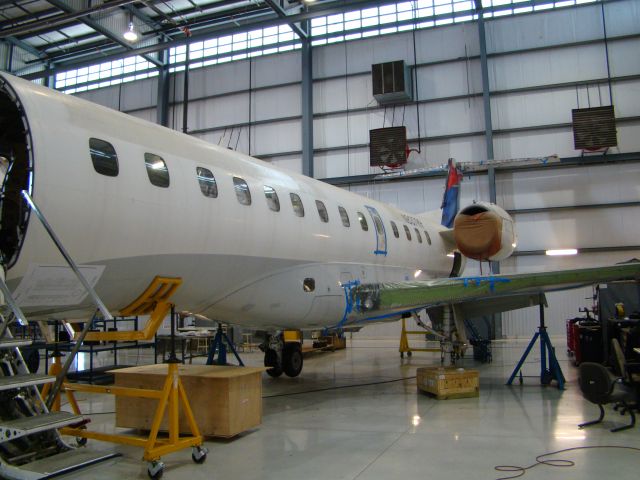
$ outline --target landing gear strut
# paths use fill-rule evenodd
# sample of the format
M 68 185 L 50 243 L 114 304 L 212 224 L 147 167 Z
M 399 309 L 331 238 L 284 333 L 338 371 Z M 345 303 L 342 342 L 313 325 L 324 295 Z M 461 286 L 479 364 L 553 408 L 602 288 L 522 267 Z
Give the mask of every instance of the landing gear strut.
M 268 367 L 267 374 L 274 378 L 281 376 L 283 372 L 290 377 L 295 377 L 299 375 L 303 366 L 302 350 L 300 341 L 289 341 L 285 342 L 283 333 L 279 333 L 269 337 L 267 341 L 260 346 L 264 353 L 264 365 Z
M 265 367 L 270 367 L 266 371 L 269 376 L 276 378 L 281 376 L 283 372 L 280 359 L 278 357 L 278 352 L 270 348 L 265 349 L 264 363 Z

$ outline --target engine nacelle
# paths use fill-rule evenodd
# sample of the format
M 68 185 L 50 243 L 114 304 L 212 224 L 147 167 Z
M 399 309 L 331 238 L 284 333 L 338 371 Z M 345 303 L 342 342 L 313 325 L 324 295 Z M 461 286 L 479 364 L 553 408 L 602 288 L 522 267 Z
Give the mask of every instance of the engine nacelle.
M 509 257 L 513 252 L 516 246 L 517 238 L 515 232 L 513 219 L 505 210 L 495 204 L 479 202 L 462 209 L 457 215 L 454 221 L 454 238 L 459 251 L 465 256 L 477 260 L 486 260 L 499 261 Z

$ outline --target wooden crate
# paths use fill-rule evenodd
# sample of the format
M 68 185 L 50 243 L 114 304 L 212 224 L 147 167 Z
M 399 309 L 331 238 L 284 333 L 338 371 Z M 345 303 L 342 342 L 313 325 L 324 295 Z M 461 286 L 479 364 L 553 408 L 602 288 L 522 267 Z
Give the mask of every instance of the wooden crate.
M 418 389 L 429 394 L 433 395 L 438 399 L 444 399 L 474 397 L 479 396 L 479 376 L 477 370 L 470 370 L 453 367 L 424 367 L 417 369 L 417 383 Z
M 327 348 L 331 350 L 338 350 L 346 348 L 346 337 L 338 337 L 336 334 L 331 336 L 323 336 L 319 339 L 327 342 Z
M 260 425 L 262 417 L 262 373 L 265 368 L 223 366 L 193 365 L 179 365 L 179 372 L 198 426 L 203 436 L 223 437 L 228 438 Z M 147 399 L 116 397 L 116 427 L 150 430 L 158 400 Z M 165 380 L 167 368 L 166 364 L 157 364 L 114 370 L 115 385 L 129 387 L 153 389 L 161 389 Z M 186 419 L 180 407 L 180 433 L 190 433 Z M 167 431 L 167 416 L 166 411 L 160 430 Z

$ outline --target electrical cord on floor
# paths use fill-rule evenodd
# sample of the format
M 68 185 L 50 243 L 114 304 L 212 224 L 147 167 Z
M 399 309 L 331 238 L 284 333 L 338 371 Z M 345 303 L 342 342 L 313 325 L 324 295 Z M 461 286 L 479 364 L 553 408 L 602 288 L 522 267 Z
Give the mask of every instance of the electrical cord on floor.
M 625 446 L 614 446 L 606 445 L 604 446 L 586 446 L 569 448 L 542 454 L 536 457 L 536 463 L 533 464 L 526 467 L 505 465 L 497 466 L 494 467 L 496 471 L 503 472 L 514 472 L 515 475 L 497 478 L 496 480 L 509 480 L 523 476 L 527 471 L 539 465 L 545 465 L 555 467 L 570 467 L 575 466 L 575 462 L 570 460 L 562 459 L 551 459 L 545 460 L 544 457 L 573 451 L 595 449 L 618 449 L 635 451 L 640 453 L 640 448 Z
M 383 381 L 360 384 L 339 386 L 316 389 L 298 392 L 287 393 L 270 395 L 264 396 L 261 398 L 268 398 L 285 397 L 304 394 L 313 393 L 351 388 L 380 385 L 384 384 L 393 383 L 401 381 L 415 379 L 417 376 L 412 376 L 410 377 L 404 377 L 396 379 Z

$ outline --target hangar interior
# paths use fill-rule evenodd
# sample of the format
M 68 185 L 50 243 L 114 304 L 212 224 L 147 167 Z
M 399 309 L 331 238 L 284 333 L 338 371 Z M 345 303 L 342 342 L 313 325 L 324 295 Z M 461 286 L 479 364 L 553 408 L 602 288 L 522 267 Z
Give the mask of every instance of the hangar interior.
M 58 90 L 264 160 L 274 166 L 301 173 L 415 214 L 441 208 L 448 158 L 463 166 L 460 206 L 491 200 L 514 217 L 519 241 L 513 256 L 492 267 L 495 273 L 524 273 L 610 265 L 640 257 L 640 2 L 636 0 L 530 0 L 304 1 L 157 1 L 12 0 L 0 2 L 0 69 Z M 564 391 L 525 377 L 518 386 L 503 386 L 538 326 L 539 307 L 514 310 L 492 318 L 493 362 L 481 365 L 466 357 L 460 365 L 480 370 L 480 397 L 440 401 L 415 394 L 416 368 L 440 363 L 440 354 L 424 353 L 401 359 L 396 348 L 401 329 L 399 322 L 372 325 L 348 336 L 348 349 L 306 358 L 303 376 L 292 379 L 262 378 L 262 425 L 231 440 L 208 440 L 209 461 L 196 466 L 180 452 L 165 456 L 165 477 L 308 478 L 384 479 L 399 476 L 510 478 L 513 472 L 495 472 L 492 467 L 506 463 L 531 465 L 539 454 L 578 447 L 595 449 L 560 454 L 576 463 L 570 469 L 540 465 L 525 474 L 531 478 L 601 478 L 614 472 L 620 478 L 637 478 L 639 428 L 613 434 L 599 425 L 582 431 L 576 425 L 595 416 L 594 406 L 582 398 L 572 357 L 565 352 L 566 320 L 581 315 L 577 309 L 593 306 L 593 287 L 548 293 L 545 315 L 567 383 Z M 576 149 L 571 110 L 614 105 L 617 143 L 603 150 Z M 370 165 L 369 130 L 405 125 L 410 153 L 400 175 Z M 403 60 L 412 86 L 410 100 L 382 105 L 373 96 L 372 65 Z M 124 457 L 90 469 L 94 478 L 146 478 L 148 470 L 137 449 L 89 442 L 95 448 L 122 453 Z M 82 408 L 96 414 L 91 421 L 106 429 L 114 420 L 114 401 L 78 395 Z M 122 351 L 120 361 L 131 366 L 154 362 L 148 350 Z M 479 276 L 491 268 L 469 260 L 464 275 Z M 541 356 L 535 349 L 524 369 L 535 377 Z M 247 365 L 262 366 L 261 354 L 250 350 L 242 354 Z M 119 38 L 126 29 L 139 31 L 141 40 L 132 44 Z M 111 353 L 96 354 L 96 365 L 112 365 Z M 577 255 L 550 256 L 547 250 L 578 249 Z M 608 412 L 607 428 L 627 419 Z M 85 478 L 80 471 L 63 478 Z
M 638 256 L 638 162 L 638 74 L 638 7 L 636 2 L 616 1 L 551 8 L 534 5 L 515 8 L 517 2 L 495 2 L 485 26 L 488 87 L 490 96 L 492 159 L 501 160 L 550 157 L 576 160 L 569 166 L 495 171 L 495 200 L 515 217 L 519 242 L 515 255 L 501 263 L 501 272 L 524 272 L 611 264 Z M 320 39 L 313 41 L 311 111 L 313 118 L 313 176 L 414 213 L 440 209 L 444 178 L 412 178 L 399 181 L 375 181 L 381 169 L 369 166 L 368 134 L 370 129 L 405 124 L 410 148 L 421 148 L 421 154 L 412 153 L 404 170 L 425 170 L 446 164 L 448 157 L 460 162 L 483 163 L 488 157 L 478 22 L 454 15 L 452 23 L 432 19 L 419 28 L 391 27 L 401 31 L 374 35 L 387 20 L 380 6 L 378 28 L 350 35 L 349 18 L 374 14 L 368 9 L 310 20 Z M 303 128 L 302 57 L 299 43 L 277 48 L 283 52 L 270 53 L 263 27 L 262 50 L 232 55 L 206 53 L 205 40 L 192 42 L 186 131 L 195 137 L 226 146 L 296 172 L 303 172 L 302 155 Z M 150 121 L 158 121 L 158 70 L 111 80 L 118 85 L 99 88 L 105 63 L 56 74 L 54 80 L 61 90 Z M 571 109 L 609 105 L 611 96 L 614 105 L 619 144 L 604 154 L 586 154 L 573 148 Z M 371 65 L 403 59 L 406 65 L 416 65 L 418 101 L 384 108 L 372 96 Z M 184 67 L 186 46 L 178 46 L 169 58 L 176 64 L 165 85 L 168 96 L 167 125 L 183 131 Z M 573 317 L 592 292 L 588 289 L 550 294 L 549 315 L 561 318 Z M 529 322 L 537 316 L 536 309 L 504 313 L 498 338 L 529 337 Z M 491 198 L 490 182 L 486 173 L 463 178 L 460 206 Z M 398 325 L 365 328 L 360 335 L 379 338 L 398 335 Z M 547 249 L 579 248 L 578 257 L 550 257 L 543 254 Z M 244 45 L 242 33 L 222 39 Z M 442 2 L 460 11 L 468 2 Z M 563 325 L 550 325 L 551 333 L 563 334 Z M 471 275 L 480 268 L 469 261 L 466 272 Z M 392 16 L 405 18 L 399 10 L 412 6 L 404 4 Z

